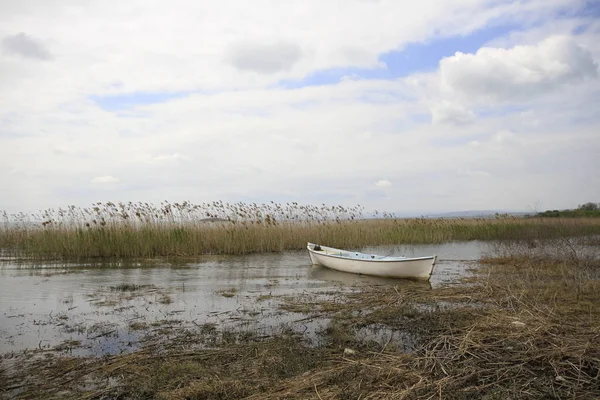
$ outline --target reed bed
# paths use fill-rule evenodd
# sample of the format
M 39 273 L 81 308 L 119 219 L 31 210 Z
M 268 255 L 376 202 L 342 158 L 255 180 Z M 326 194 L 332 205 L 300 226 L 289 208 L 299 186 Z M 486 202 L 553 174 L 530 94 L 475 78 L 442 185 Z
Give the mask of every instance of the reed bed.
M 165 201 L 159 206 L 142 203 L 108 203 L 95 203 L 91 208 L 68 207 L 64 209 L 52 209 L 33 214 L 2 214 L 0 221 L 0 249 L 7 256 L 40 259 L 141 258 L 184 256 L 195 256 L 207 254 L 241 254 L 303 249 L 308 241 L 326 244 L 334 247 L 355 248 L 372 245 L 414 244 L 472 240 L 532 240 L 557 237 L 600 234 L 600 219 L 584 218 L 520 218 L 507 216 L 471 219 L 431 219 L 423 218 L 401 219 L 385 213 L 376 218 L 367 219 L 361 206 L 346 208 L 339 206 L 306 206 L 295 203 L 277 204 L 255 204 L 214 202 L 195 205 L 188 202 L 171 204 Z

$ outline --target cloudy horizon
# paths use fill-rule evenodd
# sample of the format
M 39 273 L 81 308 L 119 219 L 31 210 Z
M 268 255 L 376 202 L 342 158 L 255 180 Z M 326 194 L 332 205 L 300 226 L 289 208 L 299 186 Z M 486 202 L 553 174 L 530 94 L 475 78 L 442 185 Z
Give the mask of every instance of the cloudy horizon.
M 425 213 L 470 210 L 536 210 L 572 208 L 589 201 L 600 202 L 600 116 L 597 109 L 600 98 L 600 9 L 594 0 L 469 0 L 452 2 L 371 0 L 325 1 L 228 0 L 224 2 L 137 0 L 112 4 L 100 1 L 44 0 L 0 1 L 0 210 L 17 213 L 70 205 L 87 207 L 93 202 L 225 201 L 352 205 L 398 213 Z

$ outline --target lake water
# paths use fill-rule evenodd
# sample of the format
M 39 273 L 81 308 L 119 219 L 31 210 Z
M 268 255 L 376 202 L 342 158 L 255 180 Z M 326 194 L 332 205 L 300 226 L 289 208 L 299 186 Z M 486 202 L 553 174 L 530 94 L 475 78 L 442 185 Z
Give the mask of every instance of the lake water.
M 54 349 L 80 355 L 107 355 L 135 349 L 142 338 L 155 331 L 160 333 L 165 326 L 197 327 L 212 324 L 220 329 L 237 328 L 265 331 L 281 325 L 302 324 L 304 330 L 318 330 L 320 322 L 304 320 L 305 314 L 282 311 L 278 306 L 281 300 L 271 296 L 309 294 L 331 296 L 345 290 L 358 290 L 361 286 L 374 284 L 419 285 L 428 288 L 450 283 L 465 275 L 487 249 L 484 243 L 474 241 L 431 245 L 363 248 L 363 252 L 410 256 L 439 255 L 430 283 L 376 278 L 338 272 L 311 265 L 306 251 L 240 256 L 202 257 L 193 262 L 173 264 L 158 261 L 125 265 L 58 263 L 34 264 L 5 259 L 0 262 L 0 356 L 24 350 Z M 138 285 L 135 290 L 115 290 L 125 284 Z

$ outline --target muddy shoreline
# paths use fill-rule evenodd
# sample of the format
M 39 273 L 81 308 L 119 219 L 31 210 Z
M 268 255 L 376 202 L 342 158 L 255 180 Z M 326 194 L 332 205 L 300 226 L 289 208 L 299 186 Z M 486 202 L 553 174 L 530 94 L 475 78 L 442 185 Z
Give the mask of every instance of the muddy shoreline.
M 309 265 L 309 259 L 306 252 L 289 252 L 280 254 L 206 258 L 200 261 L 175 264 L 157 262 L 95 265 L 76 263 L 55 263 L 37 264 L 22 262 L 0 263 L 0 354 L 24 350 L 49 349 L 67 342 L 82 342 L 81 347 L 71 350 L 78 355 L 112 355 L 137 347 L 137 343 L 148 330 L 170 322 L 190 328 L 198 324 L 215 324 L 223 328 L 232 329 L 242 326 L 255 331 L 267 331 L 272 328 L 305 317 L 279 308 L 278 297 L 302 294 L 341 293 L 354 287 L 367 285 L 412 284 L 406 282 L 342 273 Z M 393 249 L 381 248 L 374 251 L 425 254 L 434 251 L 444 257 L 436 267 L 436 273 L 430 283 L 421 283 L 427 288 L 456 280 L 467 273 L 466 266 L 481 254 L 483 248 L 477 243 L 460 243 L 434 247 Z

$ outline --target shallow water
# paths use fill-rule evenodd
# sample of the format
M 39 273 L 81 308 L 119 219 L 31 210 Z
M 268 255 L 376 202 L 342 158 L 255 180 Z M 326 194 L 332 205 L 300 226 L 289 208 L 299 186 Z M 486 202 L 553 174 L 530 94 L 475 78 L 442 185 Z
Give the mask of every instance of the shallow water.
M 141 340 L 162 335 L 169 326 L 192 327 L 215 326 L 221 329 L 242 328 L 257 332 L 268 332 L 283 324 L 312 334 L 323 328 L 327 321 L 306 319 L 306 314 L 284 311 L 279 308 L 280 300 L 270 296 L 308 294 L 332 297 L 344 290 L 355 290 L 362 285 L 380 284 L 417 285 L 428 288 L 455 281 L 466 273 L 487 249 L 485 244 L 477 242 L 462 242 L 437 245 L 382 247 L 369 247 L 361 250 L 369 253 L 411 256 L 439 255 L 430 283 L 378 278 L 342 273 L 311 265 L 306 251 L 240 256 L 203 257 L 194 262 L 174 265 L 157 261 L 119 266 L 57 263 L 35 264 L 8 260 L 0 261 L 0 354 L 32 349 L 54 349 L 76 355 L 105 355 L 129 351 L 138 347 Z M 123 284 L 140 285 L 134 290 L 115 290 Z

